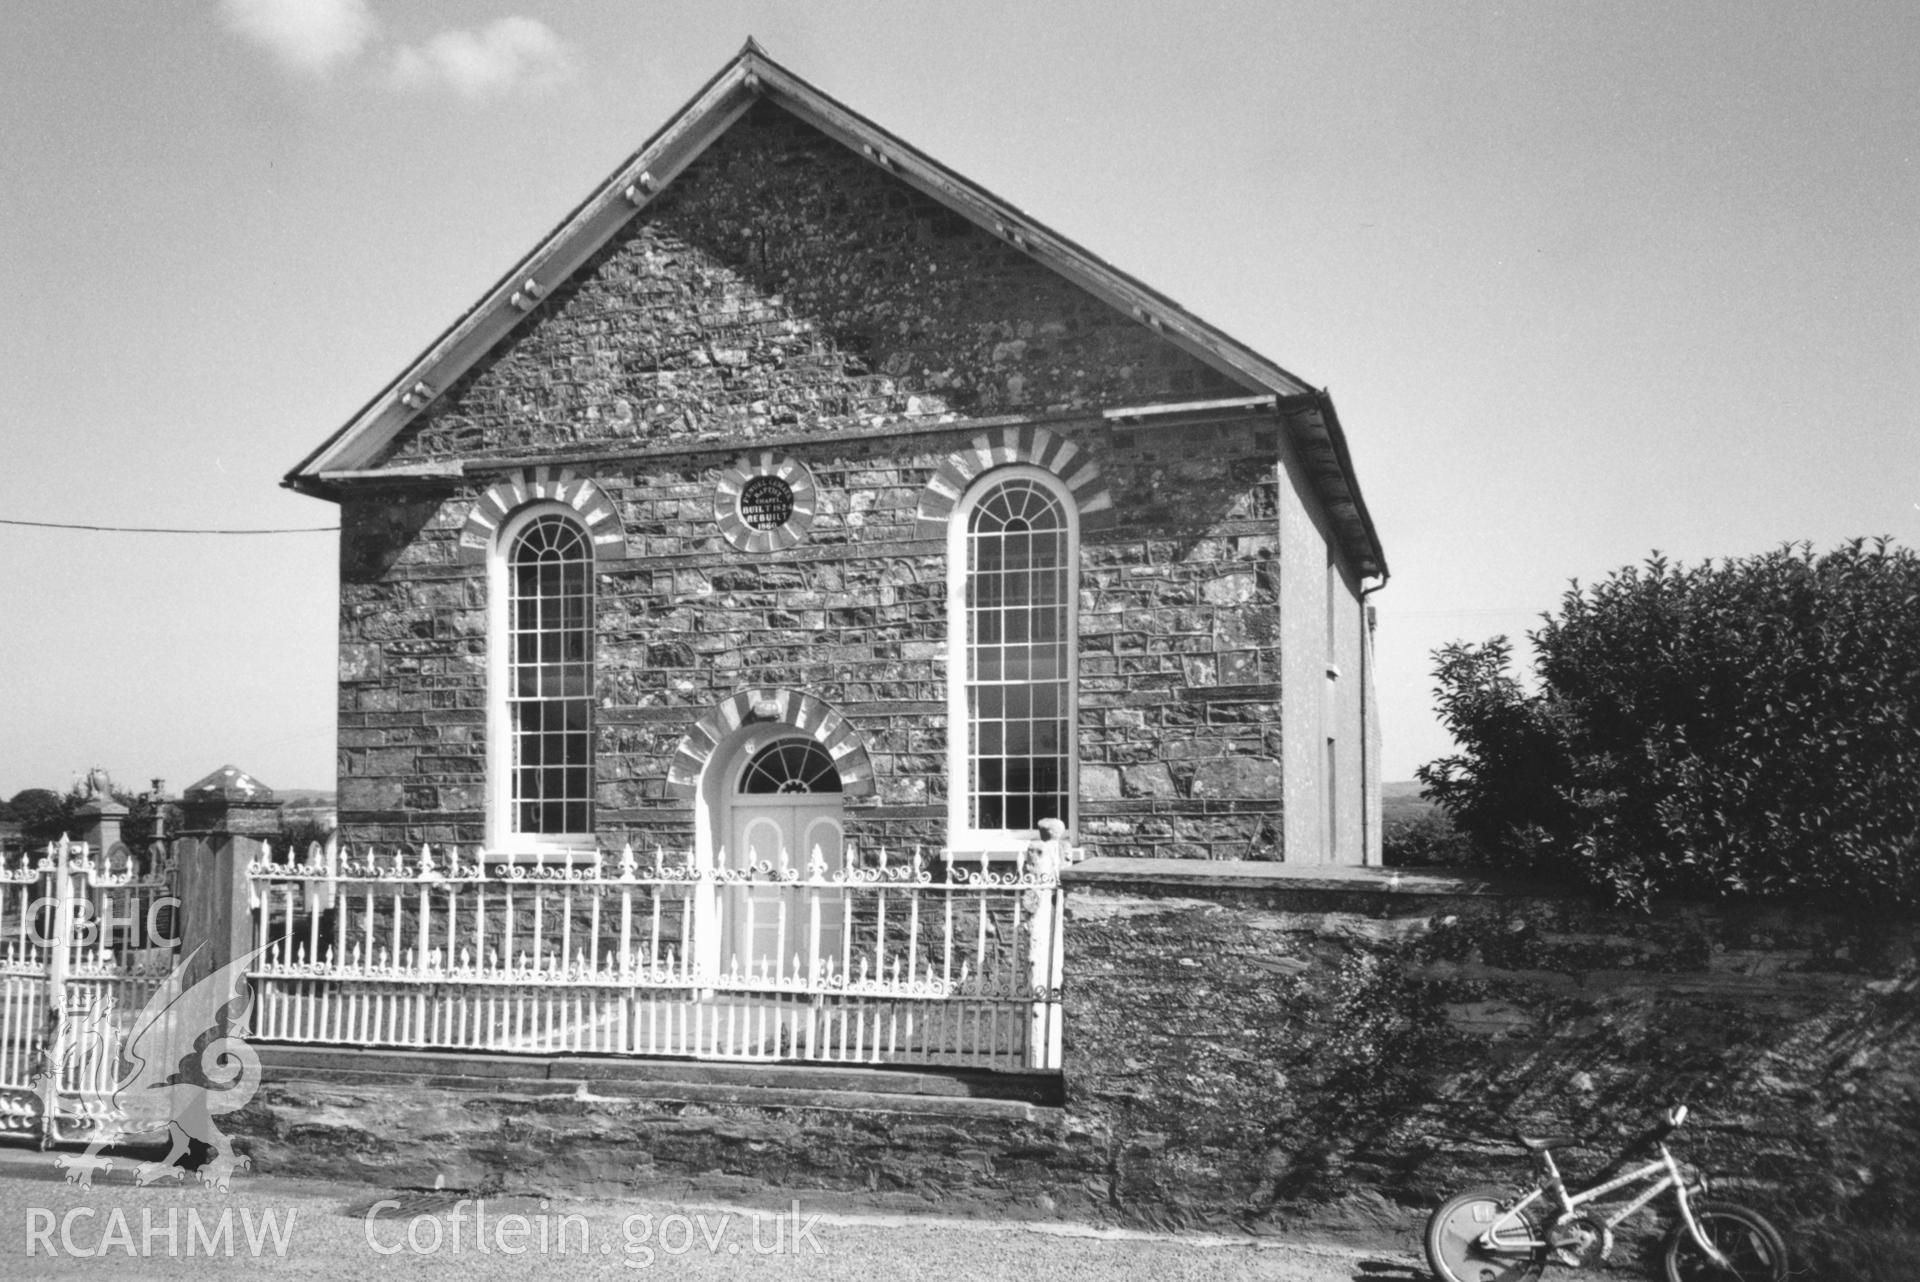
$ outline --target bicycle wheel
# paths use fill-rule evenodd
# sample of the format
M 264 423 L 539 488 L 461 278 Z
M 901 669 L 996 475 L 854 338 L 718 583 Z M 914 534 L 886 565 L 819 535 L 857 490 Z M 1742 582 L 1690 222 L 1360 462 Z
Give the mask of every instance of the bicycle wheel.
M 1728 1265 L 1715 1264 L 1694 1238 L 1684 1221 L 1675 1224 L 1667 1237 L 1664 1259 L 1667 1282 L 1783 1282 L 1788 1276 L 1787 1250 L 1781 1233 L 1759 1213 L 1737 1204 L 1710 1201 L 1694 1203 L 1691 1210 L 1704 1238 L 1728 1258 Z
M 1491 1245 L 1481 1240 L 1515 1200 L 1501 1189 L 1479 1188 L 1462 1192 L 1445 1201 L 1430 1215 L 1423 1238 L 1428 1265 L 1439 1282 L 1537 1282 L 1543 1273 L 1549 1256 L 1531 1209 L 1509 1217 Z

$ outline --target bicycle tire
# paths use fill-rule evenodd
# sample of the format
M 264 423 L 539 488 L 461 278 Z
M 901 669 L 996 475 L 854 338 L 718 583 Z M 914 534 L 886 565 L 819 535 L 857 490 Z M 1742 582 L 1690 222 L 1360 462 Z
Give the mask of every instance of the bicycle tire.
M 1429 1217 L 1422 1239 L 1428 1265 L 1438 1282 L 1538 1282 L 1549 1259 L 1545 1245 L 1516 1247 L 1510 1250 L 1490 1250 L 1477 1241 L 1516 1200 L 1505 1190 L 1484 1186 L 1460 1192 L 1441 1204 Z M 1530 1209 L 1520 1211 L 1513 1231 L 1536 1243 L 1542 1240 L 1537 1219 Z
M 1733 1203 L 1705 1201 L 1692 1204 L 1692 1211 L 1704 1237 L 1730 1259 L 1730 1268 L 1713 1263 L 1695 1240 L 1683 1219 L 1674 1225 L 1668 1235 L 1663 1256 L 1666 1282 L 1785 1282 L 1789 1273 L 1787 1248 L 1780 1232 L 1758 1212 Z

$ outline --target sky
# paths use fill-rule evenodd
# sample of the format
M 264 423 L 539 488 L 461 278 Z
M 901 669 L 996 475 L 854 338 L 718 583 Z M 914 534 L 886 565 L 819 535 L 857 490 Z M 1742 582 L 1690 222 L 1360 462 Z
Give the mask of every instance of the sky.
M 1906 3 L 1466 4 L 946 0 L 936 3 L 334 0 L 24 0 L 0 54 L 0 405 L 0 518 L 74 524 L 282 530 L 335 524 L 335 507 L 278 488 L 279 477 L 375 394 L 752 37 L 801 76 L 1335 396 L 1393 577 L 1374 601 L 1387 780 L 1450 750 L 1432 709 L 1431 651 L 1450 641 L 1523 636 L 1568 588 L 1659 552 L 1686 562 L 1883 534 L 1920 546 L 1920 92 L 1920 7 Z M 106 768 L 120 785 L 180 787 L 229 762 L 282 789 L 334 786 L 335 535 L 132 535 L 0 525 L 0 797 Z

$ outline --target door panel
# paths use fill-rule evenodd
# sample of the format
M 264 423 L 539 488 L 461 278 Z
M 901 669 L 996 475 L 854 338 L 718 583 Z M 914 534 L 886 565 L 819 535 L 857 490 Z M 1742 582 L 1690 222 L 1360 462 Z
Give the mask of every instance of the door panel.
M 812 888 L 807 881 L 809 862 L 817 847 L 830 879 L 845 865 L 840 796 L 768 796 L 738 797 L 734 803 L 725 867 L 736 868 L 764 864 L 777 876 L 790 869 L 799 876 L 795 884 L 775 884 L 767 880 L 723 886 L 720 908 L 722 943 L 720 967 L 731 973 L 737 960 L 740 974 L 769 979 L 794 979 L 797 961 L 800 978 L 815 972 L 815 961 L 839 970 L 843 951 L 844 892 L 836 887 Z

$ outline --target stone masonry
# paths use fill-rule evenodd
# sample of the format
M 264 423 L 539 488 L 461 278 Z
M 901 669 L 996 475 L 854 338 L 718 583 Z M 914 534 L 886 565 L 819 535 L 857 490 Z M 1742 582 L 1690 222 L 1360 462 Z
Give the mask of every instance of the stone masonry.
M 849 800 L 850 835 L 862 845 L 942 845 L 946 813 L 946 553 L 944 540 L 915 537 L 915 507 L 933 470 L 977 433 L 973 425 L 786 445 L 820 482 L 820 507 L 806 543 L 750 559 L 723 541 L 711 515 L 716 477 L 736 456 L 731 450 L 653 453 L 602 466 L 595 482 L 620 505 L 632 555 L 605 565 L 597 585 L 598 811 L 602 841 L 684 849 L 691 843 L 692 809 L 666 790 L 667 765 L 698 715 L 743 687 L 795 687 L 821 698 L 857 724 L 876 772 L 876 796 Z M 1109 852 L 1225 857 L 1278 853 L 1279 780 L 1274 423 L 1267 415 L 1117 432 L 1101 421 L 1059 420 L 1050 429 L 1097 454 L 1115 503 L 1082 527 L 1079 658 L 1082 831 Z M 480 484 L 438 494 L 381 492 L 349 499 L 343 524 L 341 683 L 341 817 L 350 842 L 479 842 L 484 824 L 486 588 L 484 567 L 458 562 L 453 546 Z
M 504 347 L 443 395 L 396 443 L 389 462 L 557 455 L 592 446 L 688 441 L 743 443 L 772 433 L 812 435 L 953 417 L 981 417 L 1235 396 L 1248 392 L 1115 310 L 776 107 L 761 103 L 716 143 L 570 281 L 552 291 Z
M 874 768 L 876 794 L 849 800 L 849 836 L 861 845 L 943 844 L 947 798 L 946 543 L 915 528 L 916 506 L 941 465 L 993 425 L 1040 424 L 1096 461 L 1114 504 L 1082 520 L 1079 652 L 1080 835 L 1110 854 L 1280 858 L 1281 772 L 1277 591 L 1284 420 L 1271 410 L 1237 409 L 1117 422 L 1101 410 L 1243 396 L 1247 390 L 775 106 L 760 103 L 394 442 L 382 467 L 458 461 L 459 477 L 370 479 L 343 489 L 340 722 L 341 823 L 350 842 L 480 842 L 486 817 L 486 568 L 457 556 L 461 526 L 488 485 L 536 463 L 569 467 L 617 505 L 628 556 L 602 562 L 597 581 L 597 829 L 603 842 L 690 847 L 694 812 L 666 788 L 669 761 L 696 718 L 744 687 L 796 688 L 823 700 L 857 725 Z M 744 452 L 773 449 L 805 463 L 820 488 L 806 539 L 781 552 L 744 553 L 727 544 L 713 518 L 716 481 Z

